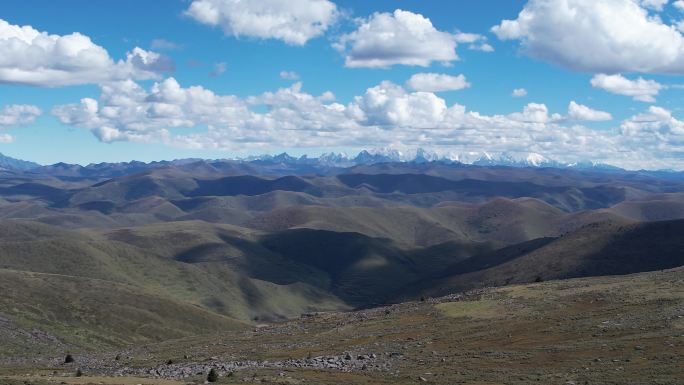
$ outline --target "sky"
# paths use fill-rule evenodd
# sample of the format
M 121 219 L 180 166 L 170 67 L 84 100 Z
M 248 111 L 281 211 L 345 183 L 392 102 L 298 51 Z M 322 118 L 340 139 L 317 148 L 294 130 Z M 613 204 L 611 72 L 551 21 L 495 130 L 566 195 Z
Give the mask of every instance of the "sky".
M 477 1 L 405 0 L 167 0 L 99 2 L 87 1 L 3 0 L 0 10 L 0 153 L 45 164 L 64 162 L 83 164 L 137 160 L 146 161 L 195 157 L 216 159 L 286 152 L 295 155 L 393 148 L 408 152 L 421 148 L 465 162 L 486 154 L 538 155 L 563 162 L 595 161 L 633 169 L 684 169 L 684 0 L 481 0 Z

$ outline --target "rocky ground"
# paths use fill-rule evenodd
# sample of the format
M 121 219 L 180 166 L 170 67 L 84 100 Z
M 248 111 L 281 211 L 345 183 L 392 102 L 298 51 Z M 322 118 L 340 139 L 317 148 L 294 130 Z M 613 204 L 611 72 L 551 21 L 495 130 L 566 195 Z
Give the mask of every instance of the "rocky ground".
M 253 330 L 180 340 L 110 352 L 75 354 L 75 363 L 63 364 L 64 357 L 38 357 L 36 361 L 5 362 L 0 372 L 0 383 L 15 384 L 196 384 L 203 383 L 212 367 L 219 373 L 219 383 L 332 384 L 401 384 L 406 383 L 471 384 L 682 384 L 684 379 L 684 268 L 630 276 L 583 279 L 479 290 L 444 297 L 348 313 L 312 314 L 286 323 L 255 326 Z M 83 372 L 83 377 L 73 377 L 78 368 Z

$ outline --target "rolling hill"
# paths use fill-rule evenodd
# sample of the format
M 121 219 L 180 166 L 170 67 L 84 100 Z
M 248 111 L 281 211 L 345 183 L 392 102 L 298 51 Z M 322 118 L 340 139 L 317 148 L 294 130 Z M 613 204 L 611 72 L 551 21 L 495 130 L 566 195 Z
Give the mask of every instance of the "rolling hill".
M 0 179 L 0 329 L 0 343 L 11 348 L 9 356 L 23 352 L 118 348 L 234 329 L 238 331 L 263 323 L 282 322 L 308 314 L 355 310 L 489 286 L 501 286 L 538 281 L 636 273 L 684 266 L 684 182 L 676 174 L 568 169 L 481 167 L 436 162 L 361 164 L 339 167 L 284 157 L 245 162 L 189 160 L 146 164 L 138 162 L 81 166 L 60 164 L 10 172 Z

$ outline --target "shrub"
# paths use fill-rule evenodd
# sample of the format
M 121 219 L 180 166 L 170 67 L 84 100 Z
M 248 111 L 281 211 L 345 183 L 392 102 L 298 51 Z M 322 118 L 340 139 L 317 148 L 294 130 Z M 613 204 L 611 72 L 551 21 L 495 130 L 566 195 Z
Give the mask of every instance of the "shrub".
M 207 376 L 207 381 L 212 383 L 218 381 L 218 374 L 215 369 L 212 368 L 209 372 Z
M 66 363 L 71 363 L 75 362 L 75 361 L 72 355 L 71 354 L 67 354 L 64 361 Z
M 80 368 L 78 369 L 77 370 L 75 376 L 77 377 L 81 377 L 83 374 Z

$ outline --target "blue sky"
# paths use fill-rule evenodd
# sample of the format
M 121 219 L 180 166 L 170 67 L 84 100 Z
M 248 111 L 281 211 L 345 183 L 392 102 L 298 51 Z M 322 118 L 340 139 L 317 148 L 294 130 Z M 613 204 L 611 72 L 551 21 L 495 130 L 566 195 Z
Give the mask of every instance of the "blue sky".
M 569 162 L 587 160 L 608 162 L 630 168 L 684 168 L 684 112 L 681 107 L 684 94 L 684 39 L 681 34 L 684 2 L 660 0 L 608 0 L 599 3 L 585 0 L 477 1 L 357 1 L 299 0 L 290 2 L 221 0 L 118 1 L 114 2 L 4 0 L 0 15 L 0 53 L 10 60 L 0 59 L 0 153 L 42 163 L 153 160 L 192 157 L 218 158 L 287 151 L 293 155 L 390 147 L 411 151 L 419 146 L 463 161 L 487 153 L 536 154 Z M 86 110 L 84 97 L 96 102 L 96 112 Z M 35 40 L 38 32 L 46 32 L 46 43 Z M 512 96 L 513 89 L 524 89 L 525 96 Z M 90 41 L 69 39 L 76 32 Z M 455 84 L 461 74 L 467 86 Z M 36 33 L 19 32 L 22 26 Z M 175 87 L 155 89 L 155 84 Z

